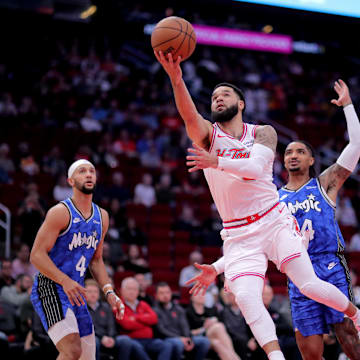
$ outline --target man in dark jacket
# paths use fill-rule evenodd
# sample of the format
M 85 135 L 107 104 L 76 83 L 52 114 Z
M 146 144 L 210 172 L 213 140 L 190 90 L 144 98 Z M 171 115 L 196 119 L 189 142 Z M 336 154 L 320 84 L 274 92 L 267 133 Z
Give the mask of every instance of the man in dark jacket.
M 162 282 L 156 285 L 156 298 L 157 302 L 154 309 L 158 316 L 158 321 L 156 328 L 159 336 L 174 345 L 175 355 L 174 359 L 178 360 L 181 359 L 183 352 L 187 352 L 194 351 L 196 360 L 203 360 L 205 357 L 210 347 L 210 342 L 206 337 L 198 336 L 191 336 L 190 328 L 186 316 L 185 311 L 180 306 L 175 304 L 171 301 L 172 297 L 171 289 L 167 283 Z

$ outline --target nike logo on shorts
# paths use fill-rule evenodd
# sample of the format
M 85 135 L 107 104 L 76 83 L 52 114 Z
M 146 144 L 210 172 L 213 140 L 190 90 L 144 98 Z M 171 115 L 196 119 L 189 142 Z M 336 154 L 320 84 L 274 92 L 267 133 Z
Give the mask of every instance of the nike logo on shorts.
M 328 270 L 330 270 L 336 266 L 338 264 L 334 262 L 331 262 L 328 266 Z

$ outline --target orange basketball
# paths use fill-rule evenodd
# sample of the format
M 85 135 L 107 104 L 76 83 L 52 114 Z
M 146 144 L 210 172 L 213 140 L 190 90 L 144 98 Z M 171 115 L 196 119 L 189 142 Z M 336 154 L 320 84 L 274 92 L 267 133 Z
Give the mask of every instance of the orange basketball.
M 155 27 L 151 36 L 151 42 L 152 48 L 156 51 L 162 51 L 165 55 L 171 53 L 175 61 L 179 55 L 183 61 L 187 59 L 194 51 L 196 44 L 196 36 L 192 25 L 186 20 L 179 17 L 172 16 L 162 19 Z

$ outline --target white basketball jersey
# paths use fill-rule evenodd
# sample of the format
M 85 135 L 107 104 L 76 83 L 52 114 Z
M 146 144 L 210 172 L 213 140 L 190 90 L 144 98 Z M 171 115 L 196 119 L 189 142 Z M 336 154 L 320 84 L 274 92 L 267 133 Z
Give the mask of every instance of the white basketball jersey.
M 273 160 L 267 164 L 261 177 L 256 180 L 246 178 L 213 168 L 204 169 L 204 174 L 209 186 L 215 204 L 223 221 L 229 221 L 246 217 L 257 213 L 270 207 L 280 200 L 276 187 L 273 183 Z M 219 156 L 233 159 L 248 158 L 252 147 L 254 143 L 256 125 L 243 123 L 243 134 L 240 140 L 235 138 L 221 130 L 217 123 L 214 123 L 209 153 Z

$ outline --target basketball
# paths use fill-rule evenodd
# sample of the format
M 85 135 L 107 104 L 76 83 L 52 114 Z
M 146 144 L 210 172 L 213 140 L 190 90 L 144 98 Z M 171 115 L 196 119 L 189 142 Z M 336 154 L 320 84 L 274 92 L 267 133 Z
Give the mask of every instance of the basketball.
M 162 51 L 166 55 L 170 52 L 175 62 L 179 55 L 183 61 L 187 59 L 194 51 L 196 44 L 196 36 L 192 25 L 186 20 L 179 17 L 172 16 L 162 19 L 155 27 L 151 36 L 151 44 L 154 51 Z

